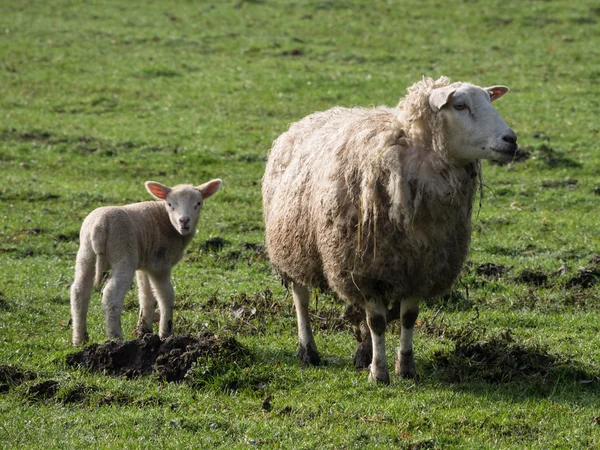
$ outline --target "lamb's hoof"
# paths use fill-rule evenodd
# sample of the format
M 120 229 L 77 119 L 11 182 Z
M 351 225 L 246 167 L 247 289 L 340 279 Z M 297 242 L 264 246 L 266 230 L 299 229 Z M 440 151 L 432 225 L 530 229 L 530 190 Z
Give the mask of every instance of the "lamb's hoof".
M 304 365 L 309 366 L 315 366 L 320 365 L 321 361 L 319 353 L 314 349 L 309 347 L 299 346 L 298 356 Z
M 88 342 L 89 340 L 89 336 L 87 332 L 85 332 L 83 336 L 84 337 L 73 337 L 72 340 L 72 346 L 77 347 L 78 347 Z
M 363 370 L 368 368 L 372 360 L 372 345 L 369 339 L 369 342 L 364 341 L 358 344 L 353 360 L 356 370 Z
M 416 365 L 415 367 L 414 355 L 412 351 L 410 351 L 403 353 L 398 349 L 396 349 L 395 370 L 396 374 L 403 378 L 417 378 Z
M 390 384 L 390 379 L 389 372 L 386 370 L 379 370 L 378 373 L 374 373 L 373 368 L 372 366 L 371 366 L 368 379 L 369 382 L 376 383 Z
M 153 334 L 153 330 L 152 327 L 147 327 L 142 324 L 138 324 L 135 330 L 137 338 L 142 338 L 147 334 Z

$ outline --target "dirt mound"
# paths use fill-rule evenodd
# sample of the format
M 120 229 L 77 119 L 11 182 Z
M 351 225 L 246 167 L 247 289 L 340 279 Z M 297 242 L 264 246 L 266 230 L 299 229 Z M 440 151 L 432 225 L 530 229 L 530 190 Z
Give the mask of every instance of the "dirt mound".
M 131 378 L 155 374 L 166 381 L 173 382 L 182 381 L 198 360 L 203 359 L 232 360 L 247 353 L 245 349 L 233 338 L 222 338 L 210 332 L 204 332 L 195 336 L 189 335 L 174 335 L 164 340 L 160 339 L 158 335 L 148 334 L 141 338 L 127 341 L 110 341 L 103 344 L 94 344 L 79 352 L 68 355 L 66 359 L 67 365 L 83 367 L 93 372 L 102 372 L 107 374 Z
M 0 393 L 7 392 L 11 386 L 17 386 L 27 381 L 35 379 L 35 374 L 31 372 L 27 371 L 23 371 L 16 367 L 11 365 L 0 365 Z

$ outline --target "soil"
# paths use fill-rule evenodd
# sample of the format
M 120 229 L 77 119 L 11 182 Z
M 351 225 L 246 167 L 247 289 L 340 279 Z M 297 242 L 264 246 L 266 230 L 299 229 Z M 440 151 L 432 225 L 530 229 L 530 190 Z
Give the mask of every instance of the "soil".
M 164 340 L 160 339 L 158 335 L 146 334 L 143 338 L 126 341 L 109 341 L 104 344 L 94 344 L 79 352 L 68 355 L 66 359 L 67 365 L 72 366 L 84 367 L 93 372 L 101 372 L 111 375 L 132 378 L 154 374 L 165 381 L 174 382 L 183 381 L 199 359 L 208 358 L 212 360 L 231 359 L 238 355 L 244 354 L 246 350 L 233 338 L 222 338 L 210 332 L 204 332 L 197 335 L 174 335 Z
M 506 268 L 504 266 L 491 263 L 485 263 L 477 266 L 476 271 L 477 274 L 492 277 L 498 277 L 505 273 Z

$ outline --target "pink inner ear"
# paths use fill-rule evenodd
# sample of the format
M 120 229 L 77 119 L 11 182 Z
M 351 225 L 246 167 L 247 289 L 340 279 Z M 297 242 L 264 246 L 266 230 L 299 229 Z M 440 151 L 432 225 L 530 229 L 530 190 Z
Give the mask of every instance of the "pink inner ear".
M 148 187 L 151 193 L 157 197 L 157 198 L 164 199 L 166 198 L 166 193 L 158 186 L 154 184 L 149 184 Z
M 494 88 L 496 89 L 491 89 L 487 92 L 489 93 L 491 102 L 492 102 L 503 96 L 506 92 L 506 90 L 501 88 Z

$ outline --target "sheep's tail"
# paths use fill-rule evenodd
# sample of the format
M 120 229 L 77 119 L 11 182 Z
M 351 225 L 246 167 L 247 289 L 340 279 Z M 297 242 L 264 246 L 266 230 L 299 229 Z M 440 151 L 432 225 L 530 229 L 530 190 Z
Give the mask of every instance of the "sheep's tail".
M 104 273 L 107 268 L 105 257 L 106 245 L 106 229 L 102 226 L 98 226 L 93 229 L 91 237 L 91 242 L 93 250 L 96 256 L 96 265 L 95 270 L 94 285 L 100 285 L 103 279 Z

